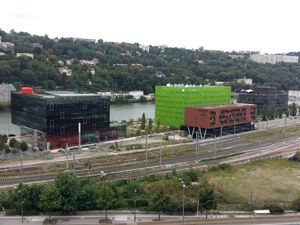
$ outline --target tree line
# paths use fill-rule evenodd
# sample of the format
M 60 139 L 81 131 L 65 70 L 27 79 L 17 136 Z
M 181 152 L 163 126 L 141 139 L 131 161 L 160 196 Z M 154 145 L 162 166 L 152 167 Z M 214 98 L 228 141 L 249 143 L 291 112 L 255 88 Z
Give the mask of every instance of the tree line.
M 182 187 L 179 182 L 182 180 L 186 183 L 185 198 L 185 210 L 191 212 L 195 212 L 198 204 L 200 211 L 207 212 L 217 207 L 217 199 L 215 195 L 214 190 L 206 181 L 196 185 L 191 183 L 198 181 L 198 176 L 196 171 L 191 170 L 181 174 L 180 178 L 174 171 L 174 174 L 165 178 L 152 176 L 137 180 L 110 182 L 102 178 L 100 182 L 87 178 L 77 178 L 73 173 L 65 172 L 59 173 L 56 177 L 54 182 L 40 185 L 35 184 L 31 185 L 21 184 L 13 188 L 0 191 L 0 206 L 5 209 L 7 215 L 14 215 L 21 214 L 21 195 L 22 195 L 24 215 L 43 213 L 47 213 L 51 220 L 51 216 L 55 212 L 60 212 L 66 214 L 71 214 L 81 210 L 104 210 L 106 220 L 107 218 L 107 210 L 128 209 L 134 211 L 135 207 L 140 210 L 151 211 L 157 211 L 159 220 L 161 212 L 170 213 L 177 213 L 182 211 Z
M 127 91 L 137 89 L 143 90 L 146 94 L 153 93 L 156 85 L 164 85 L 168 83 L 179 84 L 212 84 L 216 81 L 230 82 L 234 90 L 239 90 L 248 86 L 231 81 L 245 77 L 252 78 L 255 84 L 259 85 L 272 86 L 285 90 L 292 89 L 296 90 L 300 88 L 300 64 L 279 63 L 274 65 L 268 64 L 259 64 L 249 60 L 249 55 L 236 59 L 231 58 L 230 55 L 239 53 L 233 52 L 209 51 L 202 48 L 193 50 L 178 48 L 150 46 L 149 52 L 143 51 L 138 44 L 106 42 L 102 40 L 95 42 L 86 42 L 70 38 L 52 39 L 47 36 L 32 35 L 28 33 L 11 31 L 7 33 L 0 29 L 0 35 L 3 41 L 8 41 L 15 44 L 14 51 L 0 57 L 0 82 L 12 83 L 18 87 L 26 85 L 48 89 L 58 89 L 93 92 L 109 90 L 114 91 Z M 67 61 L 71 59 L 73 63 L 67 66 L 72 70 L 73 75 L 69 76 L 58 73 L 59 60 Z M 81 65 L 79 59 L 86 59 L 91 60 L 95 58 L 100 62 L 96 65 Z M 34 54 L 34 59 L 23 57 L 15 58 L 14 52 L 27 52 Z M 42 49 L 32 46 L 32 43 L 42 44 Z M 144 67 L 125 66 L 139 63 Z M 95 68 L 95 75 L 89 73 L 91 67 Z M 300 55 L 295 52 L 289 55 Z

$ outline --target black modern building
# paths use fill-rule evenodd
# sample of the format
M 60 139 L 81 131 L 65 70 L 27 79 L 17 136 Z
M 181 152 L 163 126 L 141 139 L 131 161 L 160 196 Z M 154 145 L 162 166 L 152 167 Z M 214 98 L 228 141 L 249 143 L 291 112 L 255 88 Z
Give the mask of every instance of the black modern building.
M 37 92 L 32 90 L 32 88 L 22 88 L 21 92 L 12 92 L 11 97 L 11 103 L 12 123 L 21 127 L 21 135 L 25 137 L 32 132 L 33 136 L 33 144 L 44 149 L 47 142 L 54 148 L 63 147 L 67 142 L 69 146 L 79 145 L 79 129 L 81 132 L 80 139 L 82 144 L 108 139 L 112 139 L 117 137 L 117 133 L 115 128 L 110 128 L 110 99 L 96 94 L 79 94 L 71 92 L 61 91 L 41 91 Z
M 277 90 L 276 88 L 272 87 L 259 87 L 261 88 L 256 88 L 253 90 L 242 90 L 240 94 L 239 92 L 238 98 L 238 102 L 243 103 L 247 103 L 256 104 L 257 106 L 258 111 L 265 107 L 273 107 L 283 111 L 287 111 L 288 105 L 288 95 L 285 91 L 281 90 Z

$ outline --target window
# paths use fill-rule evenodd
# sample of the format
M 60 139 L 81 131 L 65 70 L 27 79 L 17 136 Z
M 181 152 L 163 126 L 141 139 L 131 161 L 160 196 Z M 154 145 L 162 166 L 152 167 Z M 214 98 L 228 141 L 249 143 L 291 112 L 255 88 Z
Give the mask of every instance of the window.
M 93 110 L 92 112 L 92 116 L 94 117 L 98 116 L 96 114 L 96 110 Z
M 65 132 L 65 127 L 60 127 L 60 134 L 64 134 Z
M 95 131 L 96 129 L 96 124 L 92 124 L 92 130 Z
M 52 111 L 54 111 L 54 104 L 50 104 L 49 106 L 49 110 Z
M 106 109 L 108 105 L 106 101 L 104 101 L 104 108 Z
M 87 102 L 83 102 L 83 109 L 87 109 Z
M 106 114 L 104 117 L 104 122 L 107 122 L 108 120 Z
M 54 120 L 50 120 L 50 128 L 53 128 L 54 126 Z
M 85 116 L 83 119 L 83 124 L 87 124 L 87 118 Z
M 63 119 L 65 118 L 65 116 L 64 112 L 60 112 L 60 118 Z

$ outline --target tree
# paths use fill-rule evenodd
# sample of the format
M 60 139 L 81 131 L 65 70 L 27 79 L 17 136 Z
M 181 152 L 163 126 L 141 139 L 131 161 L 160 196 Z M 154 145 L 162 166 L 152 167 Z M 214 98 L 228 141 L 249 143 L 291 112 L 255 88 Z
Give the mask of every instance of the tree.
M 12 148 L 18 148 L 19 146 L 19 142 L 14 138 L 12 138 L 9 142 L 9 146 Z
M 140 128 L 142 130 L 146 129 L 145 128 L 146 122 L 145 113 L 143 113 L 142 116 Z
M 77 208 L 77 201 L 78 187 L 77 180 L 73 173 L 65 172 L 58 174 L 55 180 L 55 185 L 58 191 L 62 198 L 61 206 L 62 210 L 66 213 L 74 212 Z
M 206 183 L 201 189 L 200 187 L 199 196 L 199 207 L 203 210 L 204 210 L 206 214 L 206 219 L 207 217 L 208 211 L 209 211 L 216 208 L 217 207 L 217 203 L 216 198 L 214 192 L 214 190 L 208 187 Z
M 151 130 L 152 130 L 153 124 L 153 120 L 150 118 L 149 117 L 148 124 L 148 129 Z
M 116 206 L 117 199 L 116 194 L 112 189 L 112 188 L 108 183 L 104 183 L 100 188 L 100 195 L 97 201 L 97 207 L 98 207 L 105 210 L 105 220 L 107 220 L 107 210 L 112 209 Z
M 295 212 L 299 212 L 300 210 L 300 198 L 295 199 L 292 203 L 292 208 Z
M 292 116 L 296 116 L 297 114 L 297 105 L 294 103 L 288 105 L 289 114 Z
M 153 196 L 152 196 L 150 204 L 152 209 L 156 211 L 158 211 L 158 220 L 160 220 L 161 212 L 164 212 L 168 210 L 170 205 L 171 199 L 170 197 L 165 190 L 161 187 L 160 189 L 154 192 L 153 191 Z
M 27 151 L 28 150 L 28 146 L 26 142 L 22 141 L 21 143 L 20 141 L 19 147 L 22 152 Z
M 58 190 L 54 184 L 52 183 L 48 183 L 50 184 L 45 185 L 42 190 L 40 200 L 40 206 L 45 212 L 49 213 L 49 218 L 51 221 L 51 213 L 55 211 L 60 209 L 61 207 L 62 202 L 62 198 Z

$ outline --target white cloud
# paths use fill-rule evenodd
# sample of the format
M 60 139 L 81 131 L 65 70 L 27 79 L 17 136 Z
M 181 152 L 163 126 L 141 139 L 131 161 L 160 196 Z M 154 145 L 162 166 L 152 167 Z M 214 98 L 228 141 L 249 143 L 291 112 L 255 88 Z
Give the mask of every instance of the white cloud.
M 203 46 L 207 49 L 238 50 L 259 50 L 263 52 L 276 52 L 299 51 L 298 42 L 300 34 L 297 28 L 297 16 L 300 3 L 296 0 L 197 0 L 84 0 L 73 1 L 69 0 L 45 0 L 41 1 L 35 0 L 11 0 L 2 2 L 2 8 L 6 8 L 0 13 L 1 28 L 7 31 L 12 29 L 42 35 L 47 34 L 51 37 L 71 36 L 101 39 L 112 41 L 136 42 L 155 45 L 162 44 L 181 47 L 196 48 Z

